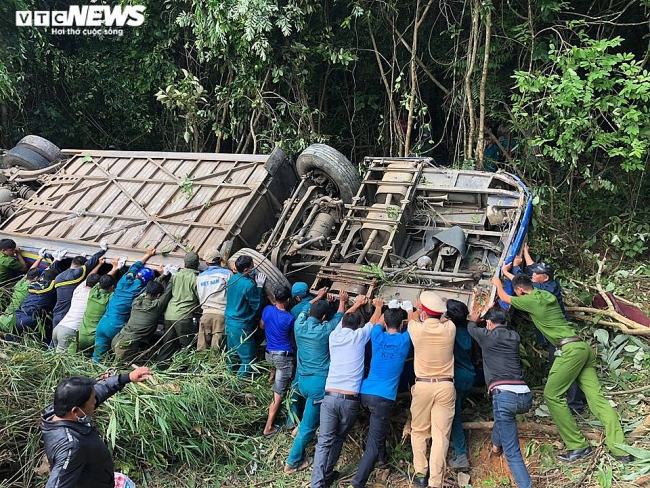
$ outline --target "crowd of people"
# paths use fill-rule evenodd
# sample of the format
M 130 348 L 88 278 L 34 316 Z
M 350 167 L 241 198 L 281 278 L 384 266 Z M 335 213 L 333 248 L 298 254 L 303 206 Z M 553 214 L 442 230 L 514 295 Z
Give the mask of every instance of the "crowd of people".
M 574 462 L 592 453 L 592 448 L 580 432 L 567 402 L 567 394 L 573 387 L 575 410 L 583 408 L 581 394 L 604 427 L 607 446 L 615 458 L 625 463 L 632 459 L 620 446 L 626 442 L 619 419 L 602 392 L 596 373 L 596 359 L 592 347 L 577 336 L 564 311 L 561 292 L 550 265 L 533 261 L 526 245 L 521 259 L 502 267 L 505 284 L 498 277 L 492 278 L 501 302 L 479 315 L 459 300 L 444 300 L 433 291 L 423 291 L 415 303 L 357 296 L 352 300 L 344 289 L 335 296 L 325 287 L 312 294 L 306 283 L 275 287 L 270 301 L 264 294 L 266 275 L 258 272 L 251 256 L 239 255 L 232 270 L 225 266 L 218 250 L 212 249 L 203 256 L 208 269 L 199 273 L 199 255 L 188 251 L 183 268 L 159 267 L 156 273 L 144 265 L 156 252 L 152 247 L 116 281 L 124 260 L 113 260 L 110 271 L 100 276 L 106 244 L 89 259 L 77 255 L 64 272 L 57 267 L 65 257 L 65 251 L 54 252 L 52 263 L 43 272 L 39 269 L 45 250 L 29 270 L 13 240 L 0 240 L 0 280 L 27 271 L 15 286 L 11 302 L 0 322 L 7 339 L 35 330 L 57 350 L 91 354 L 99 362 L 110 352 L 127 363 L 148 351 L 160 321 L 164 331 L 154 356 L 164 364 L 179 350 L 196 343 L 198 350 L 225 350 L 233 375 L 250 377 L 256 357 L 255 330 L 264 329 L 266 361 L 274 367 L 273 397 L 263 435 L 270 438 L 282 429 L 276 422 L 284 397 L 294 395 L 287 424 L 295 424 L 293 443 L 283 467 L 287 476 L 312 466 L 311 487 L 329 487 L 339 476 L 335 470 L 343 445 L 362 408 L 370 413 L 366 447 L 349 487 L 364 488 L 374 468 L 388 466 L 386 443 L 400 379 L 411 350 L 415 377 L 410 389 L 411 439 L 414 485 L 421 488 L 445 486 L 445 468 L 470 469 L 468 450 L 461 420 L 462 405 L 476 383 L 472 349 L 481 349 L 482 368 L 495 415 L 490 456 L 504 455 L 518 487 L 532 488 L 532 481 L 520 450 L 516 415 L 529 411 L 534 398 L 522 374 L 519 334 L 508 325 L 507 307 L 526 312 L 551 349 L 553 360 L 543 396 L 567 450 L 557 456 L 561 461 Z M 152 371 L 142 368 L 98 383 L 82 378 L 63 379 L 55 393 L 54 402 L 43 418 L 43 439 L 52 470 L 48 487 L 87 486 L 110 487 L 112 466 L 108 451 L 98 458 L 71 462 L 72 446 L 102 442 L 88 420 L 95 407 L 130 381 L 143 381 Z M 313 460 L 306 449 L 319 430 Z M 453 445 L 453 456 L 447 464 L 449 443 Z M 62 432 L 73 425 L 72 434 Z M 524 259 L 528 273 L 521 270 Z

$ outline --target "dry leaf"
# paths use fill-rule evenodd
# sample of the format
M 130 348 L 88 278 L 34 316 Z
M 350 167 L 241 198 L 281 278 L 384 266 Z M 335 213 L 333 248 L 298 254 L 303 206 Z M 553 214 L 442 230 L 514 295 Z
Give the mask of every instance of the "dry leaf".
M 460 486 L 466 486 L 470 485 L 470 475 L 466 473 L 460 472 L 459 471 L 457 478 L 457 480 Z

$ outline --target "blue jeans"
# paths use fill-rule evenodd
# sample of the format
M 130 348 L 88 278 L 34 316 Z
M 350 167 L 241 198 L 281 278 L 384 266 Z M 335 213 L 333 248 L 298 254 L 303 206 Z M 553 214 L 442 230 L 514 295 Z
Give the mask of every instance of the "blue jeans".
M 336 394 L 330 395 L 325 395 L 321 406 L 320 419 L 320 430 L 314 458 L 314 464 L 311 479 L 311 488 L 323 488 L 332 474 L 341 452 L 343 444 L 357 417 L 360 410 L 360 399 L 348 399 Z
M 492 433 L 492 445 L 502 447 L 510 470 L 519 488 L 532 488 L 532 481 L 524 462 L 520 449 L 516 419 L 515 415 L 527 412 L 531 407 L 533 397 L 532 393 L 517 394 L 505 391 L 493 395 L 494 425 Z
M 324 397 L 326 376 L 297 376 L 298 389 L 300 393 L 306 400 L 303 416 L 298 429 L 298 433 L 294 441 L 286 463 L 293 468 L 299 467 L 305 457 L 306 447 L 314 437 L 320 422 L 320 413 L 321 403 Z
M 455 452 L 455 455 L 458 456 L 469 453 L 462 425 L 461 415 L 463 403 L 470 393 L 473 387 L 474 381 L 473 377 L 468 379 L 455 378 L 456 400 L 454 417 L 451 432 L 451 438 Z
M 359 467 L 355 475 L 350 484 L 355 488 L 365 488 L 368 479 L 377 461 L 386 462 L 386 440 L 390 427 L 390 415 L 395 401 L 374 395 L 369 395 L 361 394 L 361 402 L 364 407 L 368 408 L 370 412 L 369 429 L 368 436 L 363 456 L 360 461 Z
M 252 373 L 250 365 L 255 360 L 256 347 L 254 338 L 252 335 L 254 329 L 247 327 L 232 326 L 227 323 L 225 329 L 227 341 L 227 347 L 228 353 L 226 359 L 227 363 L 231 368 L 236 367 L 238 363 L 237 376 L 248 376 Z M 240 362 L 234 362 L 237 357 Z

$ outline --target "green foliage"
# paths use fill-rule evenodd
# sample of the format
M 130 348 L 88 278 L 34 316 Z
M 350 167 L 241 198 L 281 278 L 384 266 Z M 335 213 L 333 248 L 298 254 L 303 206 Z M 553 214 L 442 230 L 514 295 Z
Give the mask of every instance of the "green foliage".
M 624 171 L 640 171 L 644 169 L 650 145 L 650 76 L 640 61 L 635 60 L 633 54 L 609 52 L 622 44 L 622 38 L 595 40 L 582 35 L 579 46 L 549 46 L 549 65 L 545 71 L 524 72 L 516 71 L 514 77 L 518 91 L 512 95 L 514 116 L 518 124 L 533 136 L 527 143 L 531 152 L 533 147 L 539 147 L 542 153 L 570 171 L 583 169 L 580 163 L 587 159 L 614 159 Z
M 650 225 L 647 221 L 641 222 L 632 220 L 633 216 L 629 215 L 614 216 L 610 218 L 610 222 L 607 225 L 607 233 L 610 239 L 609 243 L 617 250 L 625 256 L 629 258 L 635 258 L 648 250 L 648 241 L 650 238 Z
M 263 371 L 258 382 L 244 381 L 227 372 L 224 357 L 220 355 L 210 356 L 194 353 L 176 355 L 170 370 L 156 373 L 152 382 L 129 385 L 99 408 L 92 419 L 111 450 L 118 469 L 139 480 L 143 469 L 155 467 L 167 468 L 195 464 L 200 458 L 202 470 L 208 473 L 223 472 L 223 465 L 254 463 L 263 458 L 262 446 L 250 433 L 262 430 L 272 393 Z M 74 375 L 97 376 L 105 372 L 104 367 L 83 358 L 20 345 L 0 345 L 0 373 L 5 380 L 5 387 L 0 394 L 0 429 L 3 433 L 3 448 L 14 453 L 11 458 L 25 486 L 36 486 L 33 469 L 41 462 L 39 418 L 42 411 L 52 400 L 52 393 L 59 379 Z
M 605 466 L 603 460 L 599 464 L 597 474 L 597 478 L 599 485 L 603 488 L 611 488 L 613 481 L 613 472 L 611 466 Z

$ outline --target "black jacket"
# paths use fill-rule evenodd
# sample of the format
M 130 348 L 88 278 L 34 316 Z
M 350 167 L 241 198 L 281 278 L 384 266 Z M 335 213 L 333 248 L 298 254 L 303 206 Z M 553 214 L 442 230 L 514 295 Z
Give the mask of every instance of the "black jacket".
M 473 322 L 469 322 L 467 328 L 470 335 L 479 345 L 482 351 L 484 372 L 486 385 L 489 385 L 496 381 L 505 381 L 512 380 L 519 381 L 523 380 L 520 357 L 520 337 L 518 333 L 504 326 L 499 326 L 490 331 L 486 328 L 479 327 Z
M 102 440 L 94 426 L 73 421 L 52 421 L 53 413 L 53 405 L 49 405 L 42 417 L 41 430 L 45 448 L 45 452 L 51 468 L 50 476 L 45 488 L 115 488 L 113 461 L 107 446 Z M 124 374 L 119 376 L 113 376 L 94 385 L 97 403 L 96 407 L 123 388 L 129 381 L 128 375 Z

